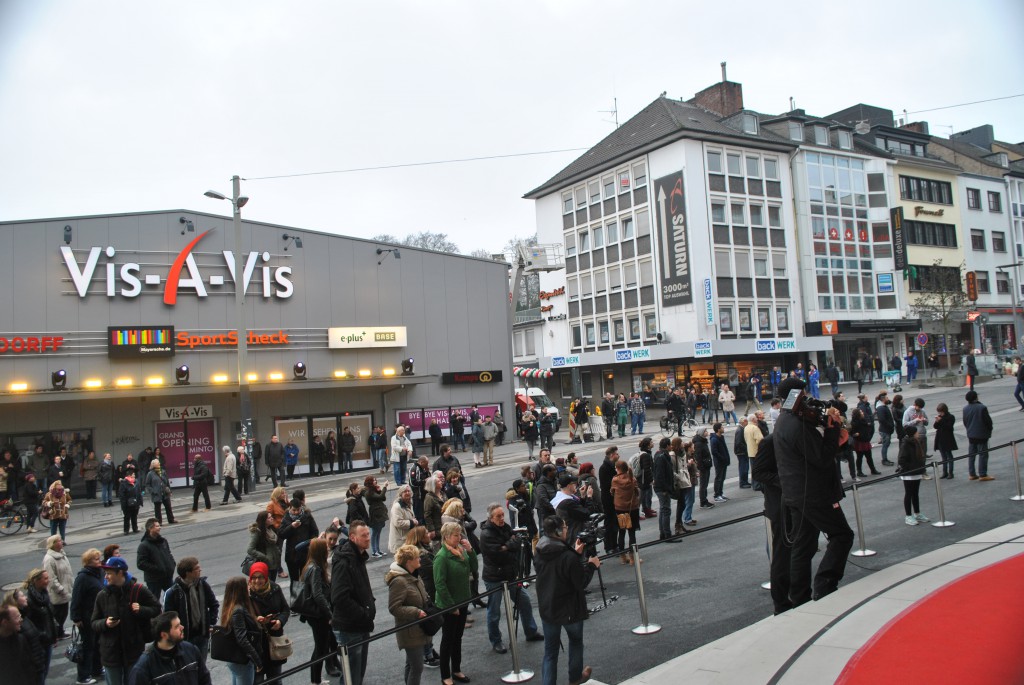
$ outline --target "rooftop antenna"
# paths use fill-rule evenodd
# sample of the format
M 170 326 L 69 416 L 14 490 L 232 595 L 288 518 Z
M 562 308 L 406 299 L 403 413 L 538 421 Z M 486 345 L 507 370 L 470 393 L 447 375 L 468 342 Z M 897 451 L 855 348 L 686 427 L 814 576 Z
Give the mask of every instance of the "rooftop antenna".
M 722 74 L 722 82 L 726 82 L 727 80 L 727 75 L 726 68 L 727 62 L 724 61 L 720 63 Z
M 599 110 L 599 113 L 605 113 L 612 114 L 614 118 L 614 123 L 616 128 L 618 128 L 619 124 L 617 106 L 617 96 L 613 100 L 613 110 Z M 664 96 L 666 92 L 662 92 L 662 96 Z
M 789 109 L 791 112 L 795 110 L 795 101 L 794 97 L 790 96 L 789 99 Z

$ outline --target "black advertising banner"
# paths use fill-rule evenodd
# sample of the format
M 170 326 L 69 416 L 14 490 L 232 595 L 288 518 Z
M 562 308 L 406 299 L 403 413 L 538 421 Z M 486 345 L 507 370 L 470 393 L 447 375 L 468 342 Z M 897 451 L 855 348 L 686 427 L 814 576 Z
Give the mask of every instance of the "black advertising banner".
M 481 384 L 497 383 L 502 381 L 502 370 L 489 370 L 484 371 L 448 372 L 442 373 L 442 384 L 446 385 L 455 384 Z
M 902 206 L 890 209 L 892 238 L 895 266 L 895 270 L 902 270 L 907 268 L 906 250 L 906 246 L 903 222 L 903 211 Z
M 654 184 L 654 193 L 658 206 L 656 215 L 659 252 L 661 261 L 661 296 L 663 306 L 693 304 L 690 270 L 690 259 L 685 209 L 685 197 L 683 185 L 683 172 L 679 171 L 656 180 Z

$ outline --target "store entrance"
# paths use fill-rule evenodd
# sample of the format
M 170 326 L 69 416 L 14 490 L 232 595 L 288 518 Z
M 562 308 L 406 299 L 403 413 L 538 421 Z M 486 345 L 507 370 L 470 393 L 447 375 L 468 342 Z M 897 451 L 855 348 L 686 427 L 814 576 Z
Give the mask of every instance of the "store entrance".
M 873 339 L 855 339 L 853 340 L 834 340 L 833 344 L 835 357 L 834 361 L 841 372 L 844 380 L 851 380 L 855 377 L 853 373 L 857 359 L 865 359 L 866 369 L 870 370 L 871 359 L 879 354 L 877 347 L 877 341 Z

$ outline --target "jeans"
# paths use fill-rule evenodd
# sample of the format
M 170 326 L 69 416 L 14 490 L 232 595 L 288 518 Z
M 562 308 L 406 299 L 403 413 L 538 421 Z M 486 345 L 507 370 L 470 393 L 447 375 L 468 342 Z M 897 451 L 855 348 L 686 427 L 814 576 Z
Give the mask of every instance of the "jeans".
M 715 498 L 723 496 L 724 482 L 726 476 L 727 464 L 715 459 L 714 468 L 715 472 L 713 488 Z
M 377 524 L 371 524 L 371 552 L 375 554 L 381 552 L 380 547 L 380 538 L 384 527 L 384 523 L 379 523 Z
M 129 527 L 131 527 L 131 531 L 136 533 L 139 532 L 138 521 L 137 522 L 139 509 L 135 507 L 129 508 L 122 507 L 123 517 L 123 531 L 126 536 L 129 532 Z
M 536 440 L 531 440 L 526 440 L 528 451 L 528 457 L 531 462 L 534 458 L 534 452 L 536 445 Z
M 656 492 L 659 504 L 658 516 L 659 538 L 665 538 L 672 536 L 671 521 L 671 505 L 672 499 L 670 493 L 666 492 Z
M 702 423 L 711 423 L 711 418 L 713 413 L 711 408 L 705 407 L 702 412 Z
M 889 461 L 888 456 L 888 450 L 890 446 L 892 437 L 891 433 L 885 433 L 880 433 L 881 441 L 881 451 L 882 463 L 884 464 Z
M 613 429 L 613 419 L 611 415 L 607 416 L 603 416 L 603 421 L 605 426 L 607 439 L 612 439 Z
M 466 446 L 465 437 L 464 433 L 453 435 L 453 451 L 460 448 L 465 450 Z
M 749 472 L 749 458 L 745 455 L 737 455 L 739 478 L 740 485 L 741 487 L 749 484 L 749 480 L 748 476 Z
M 108 505 L 112 503 L 112 489 L 113 483 L 111 482 L 107 482 L 105 483 L 101 483 L 101 499 L 104 504 Z
M 988 440 L 978 441 L 970 440 L 969 445 L 969 452 L 968 464 L 970 476 L 987 476 L 988 452 Z M 976 457 L 977 459 L 977 472 L 976 469 Z
M 728 424 L 730 416 L 733 424 L 738 424 L 738 421 L 736 413 L 734 410 L 728 411 L 723 410 L 723 421 Z
M 647 484 L 641 488 L 641 508 L 645 511 L 651 511 L 653 508 L 653 484 Z
M 631 426 L 631 435 L 635 435 L 639 432 L 642 432 L 643 415 L 639 414 L 630 414 Z
M 348 649 L 350 668 L 352 675 L 352 681 L 346 685 L 361 685 L 366 670 L 367 662 L 367 658 L 368 644 L 358 646 Z M 339 647 L 345 645 L 361 641 L 369 638 L 369 633 L 351 633 L 335 630 L 333 632 Z
M 817 600 L 835 591 L 844 574 L 846 562 L 854 540 L 854 534 L 841 508 L 828 505 L 809 505 L 802 509 L 788 506 L 784 509 L 788 515 L 787 530 L 799 531 L 793 543 L 790 572 L 790 596 L 793 606 L 798 606 L 812 599 Z M 811 562 L 818 549 L 819 532 L 824 533 L 827 539 L 827 546 L 813 579 L 813 592 L 812 587 Z
M 104 677 L 106 685 L 126 685 L 125 672 L 125 668 L 122 666 L 116 666 L 104 665 Z
M 375 465 L 382 470 L 386 470 L 388 465 L 387 449 L 381 448 L 373 451 Z
M 940 449 L 939 451 L 942 458 L 942 476 L 952 476 L 954 468 L 953 454 L 952 450 L 946 449 Z
M 693 507 L 695 500 L 695 491 L 693 487 L 691 487 L 684 490 L 683 497 L 684 505 L 683 516 L 684 522 L 693 521 L 692 514 Z
M 253 685 L 255 677 L 255 667 L 252 661 L 245 664 L 237 664 L 225 662 L 227 667 L 231 674 L 231 685 Z
M 560 625 L 543 621 L 544 643 L 544 652 L 542 668 L 542 685 L 556 685 L 557 681 L 558 655 L 560 647 L 561 632 L 563 627 L 568 637 L 568 678 L 570 682 L 578 682 L 582 676 L 584 647 L 583 637 L 584 621 L 564 625 Z
M 102 672 L 98 644 L 98 634 L 91 630 L 91 626 L 85 625 L 81 632 L 83 643 L 83 658 L 81 662 L 77 664 L 77 674 L 79 682 L 83 682 L 91 677 L 99 678 Z
M 1016 385 L 1014 392 L 1014 397 L 1018 402 L 1021 406 L 1022 409 L 1024 409 L 1024 383 L 1018 382 Z
M 209 637 L 205 635 L 201 636 L 196 636 L 188 640 L 192 644 L 199 650 L 202 663 L 206 663 L 209 652 Z
M 532 603 L 527 590 L 516 584 L 510 584 L 509 589 L 510 598 L 513 604 L 519 611 L 526 635 L 533 635 L 539 631 L 533 614 Z M 502 635 L 500 629 L 501 612 L 503 601 L 503 592 L 494 592 L 488 596 L 487 611 L 487 620 L 488 638 L 492 645 L 496 645 L 502 642 Z M 502 586 L 502 582 L 484 580 L 486 591 L 490 591 Z M 515 638 L 511 635 L 510 641 Z
M 224 480 L 223 488 L 224 492 L 222 503 L 227 503 L 229 500 L 229 495 L 233 495 L 236 502 L 241 501 L 241 497 L 236 488 L 234 482 L 234 478 L 226 475 L 223 480 Z M 283 485 L 283 478 L 282 483 Z
M 708 504 L 707 492 L 710 479 L 711 468 L 699 468 L 699 494 L 700 504 L 704 505 Z
M 62 540 L 65 540 L 66 527 L 67 521 L 66 519 L 55 520 L 51 518 L 50 525 L 50 536 L 58 534 L 58 529 Z
M 284 486 L 286 485 L 285 467 L 283 465 L 269 466 L 270 475 L 273 487 Z
M 313 652 L 310 659 L 317 661 L 310 668 L 310 683 L 320 683 L 324 662 L 319 660 L 332 652 L 333 637 L 331 633 L 330 620 L 325 618 L 306 619 L 311 629 L 314 645 Z

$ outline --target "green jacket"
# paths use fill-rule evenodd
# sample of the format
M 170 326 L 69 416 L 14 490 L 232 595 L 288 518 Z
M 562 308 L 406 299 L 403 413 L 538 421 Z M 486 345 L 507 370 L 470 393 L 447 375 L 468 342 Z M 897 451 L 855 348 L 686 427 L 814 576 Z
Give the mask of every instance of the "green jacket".
M 433 573 L 435 588 L 435 604 L 438 608 L 445 609 L 468 601 L 472 596 L 470 581 L 470 577 L 477 569 L 477 557 L 474 551 L 464 551 L 462 560 L 456 557 L 443 545 L 434 560 Z

